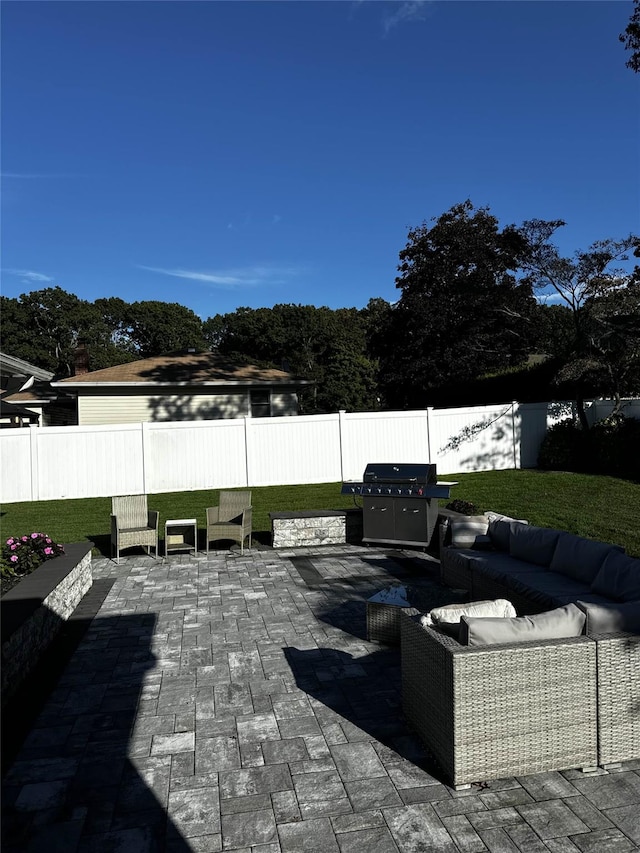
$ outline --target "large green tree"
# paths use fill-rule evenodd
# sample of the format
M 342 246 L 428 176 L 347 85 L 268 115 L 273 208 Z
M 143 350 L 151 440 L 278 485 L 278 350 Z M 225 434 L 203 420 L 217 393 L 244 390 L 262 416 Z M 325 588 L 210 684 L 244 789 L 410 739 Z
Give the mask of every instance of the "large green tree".
M 526 281 L 539 293 L 553 294 L 570 312 L 571 325 L 564 325 L 563 365 L 557 376 L 559 381 L 570 381 L 574 384 L 578 416 L 583 428 L 589 428 L 584 403 L 585 396 L 594 392 L 613 397 L 619 407 L 621 394 L 635 393 L 640 385 L 640 277 L 637 265 L 633 272 L 615 265 L 629 260 L 631 252 L 640 253 L 640 241 L 634 234 L 620 240 L 608 239 L 595 242 L 589 249 L 576 251 L 572 258 L 562 257 L 551 239 L 557 229 L 565 224 L 562 220 L 553 221 L 529 220 L 523 224 L 521 232 L 529 243 L 530 251 L 524 263 L 527 272 Z
M 468 380 L 492 369 L 519 363 L 526 357 L 529 343 L 530 316 L 535 306 L 529 285 L 517 282 L 516 273 L 528 251 L 527 240 L 513 225 L 500 229 L 498 221 L 486 208 L 475 208 L 468 199 L 438 217 L 409 231 L 407 246 L 400 252 L 399 275 L 395 282 L 402 296 L 389 313 L 380 356 L 381 378 L 387 404 L 403 408 L 429 405 L 429 390 L 448 383 Z
M 109 330 L 98 308 L 93 304 L 63 290 L 56 286 L 23 294 L 17 299 L 2 297 L 1 313 L 3 349 L 35 365 L 52 371 L 59 377 L 72 375 L 74 368 L 74 354 L 79 342 L 84 340 L 91 355 L 91 369 L 96 369 L 118 363 L 118 350 L 110 341 Z
M 368 357 L 366 345 L 366 325 L 362 313 L 356 309 L 333 309 L 308 305 L 278 304 L 271 308 L 252 309 L 244 306 L 231 313 L 210 318 L 204 324 L 204 333 L 209 346 L 232 358 L 242 358 L 261 365 L 268 365 L 287 370 L 300 377 L 314 381 L 314 388 L 301 394 L 301 411 L 305 413 L 328 412 L 344 409 L 354 411 L 368 410 L 376 405 L 377 397 L 375 366 Z
M 636 73 L 640 72 L 640 0 L 634 0 L 634 8 L 627 26 L 624 32 L 619 35 L 619 39 L 631 53 L 625 65 Z

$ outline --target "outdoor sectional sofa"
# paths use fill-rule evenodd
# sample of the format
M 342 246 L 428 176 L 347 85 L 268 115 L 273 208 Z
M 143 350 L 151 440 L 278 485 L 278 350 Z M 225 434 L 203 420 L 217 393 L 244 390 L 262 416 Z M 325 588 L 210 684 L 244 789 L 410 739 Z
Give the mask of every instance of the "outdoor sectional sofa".
M 451 529 L 441 532 L 441 575 L 447 586 L 469 590 L 471 601 L 508 599 L 522 616 L 510 622 L 542 623 L 554 612 L 584 613 L 582 636 L 560 636 L 555 639 L 526 638 L 483 645 L 465 645 L 465 637 L 455 638 L 438 626 L 423 625 L 418 611 L 404 610 L 401 619 L 403 709 L 408 720 L 456 788 L 491 778 L 573 768 L 611 767 L 640 756 L 640 560 L 629 557 L 618 547 L 491 514 L 487 517 L 448 522 Z

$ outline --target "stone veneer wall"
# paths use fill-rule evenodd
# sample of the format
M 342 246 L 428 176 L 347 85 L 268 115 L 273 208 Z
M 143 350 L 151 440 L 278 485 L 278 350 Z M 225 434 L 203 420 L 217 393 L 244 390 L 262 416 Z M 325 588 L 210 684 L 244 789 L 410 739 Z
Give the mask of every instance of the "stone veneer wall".
M 272 546 L 276 548 L 314 546 L 336 544 L 343 544 L 350 541 L 358 541 L 362 536 L 361 513 L 357 510 L 319 510 L 284 513 L 270 513 L 272 530 Z
M 92 584 L 91 555 L 92 543 L 74 543 L 65 547 L 65 554 L 45 563 L 5 594 L 0 601 L 2 644 L 2 707 L 8 701 L 29 672 L 33 668 L 60 628 L 73 612 Z

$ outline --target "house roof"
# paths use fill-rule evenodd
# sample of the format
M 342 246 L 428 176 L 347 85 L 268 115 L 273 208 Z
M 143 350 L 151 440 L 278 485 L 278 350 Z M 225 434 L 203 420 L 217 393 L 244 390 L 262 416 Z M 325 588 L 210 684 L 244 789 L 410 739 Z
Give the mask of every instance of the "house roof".
M 12 393 L 5 393 L 2 399 L 13 404 L 29 405 L 38 404 L 38 405 L 47 404 L 57 400 L 61 397 L 60 393 L 52 388 L 50 383 L 42 382 L 35 382 L 31 387 Z
M 306 385 L 314 383 L 300 379 L 287 372 L 273 368 L 261 368 L 248 363 L 233 362 L 217 353 L 209 352 L 188 352 L 171 354 L 144 359 L 67 378 L 51 383 L 53 387 L 67 389 L 89 387 L 187 385 L 248 385 L 259 384 Z
M 4 419 L 4 418 L 28 420 L 31 422 L 37 422 L 39 418 L 38 414 L 29 410 L 22 406 L 13 404 L 2 398 L 0 401 L 0 418 Z
M 3 375 L 7 375 L 23 377 L 28 377 L 33 376 L 37 379 L 42 380 L 52 380 L 54 373 L 35 366 L 21 359 L 0 351 L 0 370 Z

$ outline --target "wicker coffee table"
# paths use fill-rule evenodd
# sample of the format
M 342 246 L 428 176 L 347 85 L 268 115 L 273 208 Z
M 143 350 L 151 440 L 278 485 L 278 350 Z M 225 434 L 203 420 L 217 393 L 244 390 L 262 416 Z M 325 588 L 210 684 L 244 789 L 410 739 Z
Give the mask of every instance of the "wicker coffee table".
M 469 594 L 467 590 L 452 589 L 436 583 L 419 587 L 402 584 L 398 584 L 385 588 L 369 598 L 366 603 L 366 614 L 367 636 L 368 641 L 397 645 L 400 641 L 400 613 L 403 608 L 415 608 L 424 612 L 443 605 L 468 601 Z

